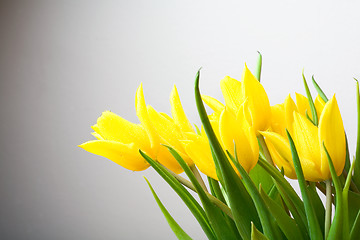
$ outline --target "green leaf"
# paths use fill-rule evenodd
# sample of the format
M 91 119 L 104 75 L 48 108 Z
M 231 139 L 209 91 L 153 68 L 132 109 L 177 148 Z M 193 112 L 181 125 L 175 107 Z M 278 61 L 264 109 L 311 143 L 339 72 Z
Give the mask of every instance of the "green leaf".
M 320 87 L 317 83 L 314 78 L 314 76 L 312 76 L 312 81 L 315 88 L 319 95 L 323 100 L 325 103 L 329 100 L 328 99 L 327 97 Z
M 350 161 L 349 149 L 347 136 L 345 133 L 346 147 L 346 152 L 345 163 L 344 170 L 347 172 L 349 172 L 350 166 L 350 164 L 351 166 Z
M 343 206 L 342 189 L 341 184 L 339 178 L 336 173 L 333 163 L 329 154 L 325 146 L 324 142 L 323 141 L 323 146 L 328 159 L 329 166 L 331 175 L 335 189 L 336 202 L 335 213 L 332 225 L 331 225 L 328 236 L 328 240 L 344 239 L 348 239 L 348 237 L 344 237 L 343 233 L 344 234 L 349 234 L 348 232 L 346 233 L 343 230 Z
M 316 191 L 316 188 L 309 185 L 307 186 L 307 190 L 309 194 L 309 196 L 314 208 L 315 214 L 317 218 L 322 234 L 324 235 L 325 223 L 324 218 L 325 220 L 325 209 L 323 204 L 319 196 Z M 314 183 L 309 183 L 312 184 Z
M 352 228 L 350 234 L 350 240 L 356 240 L 360 239 L 360 209 L 358 212 Z
M 207 237 L 212 240 L 216 240 L 216 238 L 208 220 L 205 212 L 200 205 L 190 193 L 175 179 L 175 177 L 170 174 L 163 166 L 152 159 L 150 157 L 140 150 L 139 151 L 142 156 L 158 173 L 173 189 L 179 196 L 187 206 L 194 216 L 199 223 Z
M 266 204 L 268 209 L 271 213 L 272 215 L 275 219 L 278 225 L 288 239 L 300 239 L 298 240 L 304 239 L 301 232 L 294 219 L 289 216 L 283 208 L 272 199 L 268 196 L 262 188 L 260 188 L 260 193 Z
M 261 75 L 262 63 L 262 56 L 260 52 L 258 51 L 259 56 L 258 59 L 257 67 L 255 72 L 257 80 L 260 82 Z
M 208 180 L 211 191 L 212 194 L 221 201 L 225 204 L 226 204 L 225 198 L 224 197 L 221 191 L 221 188 L 218 181 L 210 177 L 208 177 Z
M 295 145 L 289 132 L 286 130 L 287 135 L 290 145 L 293 160 L 295 171 L 297 176 L 300 189 L 304 204 L 307 219 L 310 236 L 311 239 L 323 239 L 323 237 L 315 211 L 311 201 L 310 195 L 307 189 L 306 184 L 301 165 L 297 152 Z
M 351 227 L 354 223 L 357 216 L 358 211 L 360 211 L 360 194 L 350 191 L 348 193 L 348 212 L 349 224 Z
M 178 239 L 183 240 L 192 240 L 192 239 L 178 224 L 169 213 L 158 197 L 150 183 L 146 177 L 144 177 L 155 199 L 158 205 L 166 219 L 173 232 L 174 232 Z
M 275 184 L 273 184 L 272 188 L 267 192 L 269 193 L 267 193 L 269 197 L 275 201 L 277 201 L 279 199 L 280 195 L 278 190 Z M 264 189 L 262 188 L 262 184 L 261 187 L 263 191 Z M 259 188 L 260 190 L 260 187 Z
M 199 128 L 196 124 L 194 124 L 196 131 L 196 132 L 199 136 L 201 133 L 200 129 Z
M 233 233 L 231 228 L 226 224 L 224 216 L 221 212 L 219 208 L 214 205 L 207 196 L 204 190 L 200 184 L 197 180 L 190 168 L 187 164 L 182 158 L 172 147 L 164 145 L 178 162 L 187 175 L 194 186 L 198 194 L 206 213 L 216 235 L 220 239 L 224 238 L 225 239 L 237 239 L 237 234 Z
M 249 175 L 252 180 L 255 184 L 258 189 L 260 184 L 265 192 L 269 193 L 270 190 L 274 185 L 272 178 L 268 173 L 268 172 L 263 169 L 259 164 L 256 164 L 254 168 L 249 172 Z
M 304 86 L 305 87 L 306 93 L 309 103 L 312 115 L 312 121 L 316 127 L 318 124 L 318 120 L 315 106 L 309 89 L 304 75 L 304 71 L 302 74 Z
M 278 170 L 271 165 L 265 160 L 261 158 L 259 158 L 258 164 L 266 170 L 273 178 L 276 184 L 276 186 L 284 201 L 294 217 L 300 228 L 302 232 L 307 232 L 307 223 L 306 225 L 307 220 L 303 203 L 302 201 L 290 184 Z
M 222 191 L 218 181 L 210 177 L 208 177 L 208 180 L 211 192 L 213 195 L 225 204 L 226 204 L 226 201 L 222 193 Z M 225 217 L 227 224 L 231 227 L 233 231 L 238 233 L 235 223 L 232 218 L 228 217 L 230 216 L 225 215 Z M 238 236 L 239 240 L 241 238 L 240 235 Z
M 249 239 L 251 235 L 251 221 L 259 228 L 262 228 L 253 202 L 246 189 L 230 164 L 221 146 L 216 137 L 209 120 L 202 100 L 199 88 L 200 69 L 196 75 L 195 86 L 195 99 L 199 115 L 210 143 L 217 172 L 220 181 L 223 185 L 228 196 L 230 208 L 232 209 L 235 223 L 238 229 L 240 234 L 243 239 Z
M 276 186 L 280 194 L 285 205 L 289 210 L 291 213 L 291 214 L 298 225 L 300 230 L 303 234 L 305 237 L 305 239 L 309 239 L 309 231 L 307 223 L 306 214 L 300 210 L 300 208 L 297 207 L 291 199 L 286 191 L 277 183 L 276 182 Z M 305 208 L 303 207 L 305 206 L 301 205 L 302 208 Z M 305 211 L 305 209 L 303 209 L 301 210 Z
M 257 229 L 253 223 L 251 223 L 251 240 L 268 240 L 268 238 L 264 235 Z
M 243 178 L 243 182 L 249 193 L 254 202 L 256 208 L 263 228 L 263 233 L 271 239 L 280 239 L 281 235 L 271 216 L 271 215 L 266 206 L 258 190 L 254 184 L 244 168 L 242 167 L 238 161 L 237 157 L 234 158 L 227 150 L 227 153 L 229 157 L 230 158 L 242 177 Z M 235 149 L 235 156 L 237 156 L 236 151 L 236 146 Z
M 348 202 L 349 195 L 349 191 L 352 175 L 356 163 L 355 159 L 351 165 L 350 170 L 347 176 L 344 187 L 342 192 L 343 206 L 344 211 L 343 214 L 344 214 L 343 221 L 343 231 L 349 232 L 350 231 L 349 222 L 349 200 Z M 355 206 L 351 205 L 351 215 L 356 212 Z
M 353 179 L 358 189 L 360 189 L 360 159 L 359 161 L 360 155 L 360 100 L 359 83 L 357 79 L 355 79 L 356 81 L 357 93 L 356 91 L 357 103 L 357 137 L 356 154 L 355 159 L 356 163 L 355 166 Z

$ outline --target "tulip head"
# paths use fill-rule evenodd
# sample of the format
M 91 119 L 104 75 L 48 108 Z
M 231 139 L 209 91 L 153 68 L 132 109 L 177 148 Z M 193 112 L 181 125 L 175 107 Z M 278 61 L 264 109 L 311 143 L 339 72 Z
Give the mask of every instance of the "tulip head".
M 254 129 L 249 124 L 245 118 L 244 113 L 244 108 L 246 103 L 241 106 L 237 116 L 225 106 L 221 112 L 222 113 L 216 112 L 208 116 L 216 137 L 224 151 L 228 151 L 235 157 L 235 146 L 236 148 L 236 156 L 239 162 L 246 171 L 248 172 L 256 165 L 259 154 L 259 146 Z M 217 179 L 216 170 L 210 147 L 209 142 L 203 129 L 199 135 L 192 133 L 187 133 L 187 140 L 182 141 L 187 154 L 194 162 L 201 172 L 212 178 Z M 233 166 L 236 172 L 237 171 L 232 162 L 229 163 Z
M 240 82 L 234 79 L 227 76 L 220 83 L 221 89 L 225 100 L 225 104 L 229 111 L 233 113 L 236 116 L 240 110 L 242 104 L 247 101 L 246 109 L 244 111 L 246 119 L 253 128 L 258 135 L 258 131 L 262 131 L 267 130 L 270 125 L 271 114 L 271 110 L 269 100 L 265 91 L 263 87 L 260 83 L 245 65 L 245 67 L 242 76 L 242 81 Z
M 175 159 L 170 153 L 167 148 L 160 145 L 163 144 L 173 147 L 189 165 L 193 164 L 192 160 L 186 155 L 185 150 L 180 141 L 186 139 L 184 132 L 193 132 L 193 129 L 184 112 L 175 85 L 171 94 L 170 101 L 172 109 L 171 111 L 174 119 L 164 113 L 157 112 L 154 108 L 146 105 L 141 83 L 136 93 L 135 102 L 136 112 L 141 124 L 134 124 L 108 111 L 104 112 L 93 127 L 94 131 L 93 135 L 97 140 L 87 142 L 78 146 L 92 153 L 106 157 L 113 161 L 130 170 L 139 171 L 146 169 L 149 165 L 142 157 L 139 152 L 139 149 L 171 170 L 176 173 L 181 173 L 183 170 Z
M 141 149 L 150 156 L 154 157 L 154 154 L 151 148 L 150 140 L 145 130 L 142 125 L 132 123 L 109 111 L 105 111 L 98 119 L 96 124 L 91 128 L 96 132 L 92 134 L 98 139 L 83 143 L 78 146 L 91 153 L 105 157 L 130 170 L 137 171 L 143 170 L 149 167 L 149 165 L 142 157 L 139 153 L 139 149 Z
M 155 152 L 156 160 L 171 170 L 176 173 L 181 173 L 183 170 L 176 160 L 170 153 L 167 148 L 160 145 L 162 144 L 170 146 L 176 150 L 180 155 L 190 166 L 194 163 L 187 155 L 180 141 L 186 139 L 183 133 L 185 131 L 194 132 L 183 110 L 176 88 L 175 86 L 170 97 L 170 101 L 172 109 L 171 111 L 174 119 L 164 113 L 157 112 L 153 107 L 146 105 L 143 93 L 142 84 L 138 88 L 136 95 L 136 106 L 137 114 L 141 123 L 143 124 L 144 128 L 150 137 L 152 150 Z
M 306 114 L 310 108 L 306 105 L 305 100 L 302 95 L 297 95 L 297 104 L 288 96 L 284 104 L 272 108 L 273 113 L 284 114 L 273 119 L 272 130 L 265 132 L 260 132 L 264 137 L 274 161 L 279 168 L 283 167 L 286 175 L 291 178 L 296 178 L 290 150 L 290 146 L 284 133 L 284 129 L 287 129 L 292 137 L 299 156 L 303 171 L 306 180 L 315 182 L 329 179 L 331 176 L 329 169 L 328 160 L 322 144 L 324 142 L 327 149 L 334 164 L 337 174 L 341 173 L 344 167 L 346 152 L 345 133 L 340 113 L 335 96 L 332 97 L 326 104 L 318 98 L 316 106 L 319 117 L 319 125 L 316 127 Z M 284 124 L 281 129 L 281 124 Z

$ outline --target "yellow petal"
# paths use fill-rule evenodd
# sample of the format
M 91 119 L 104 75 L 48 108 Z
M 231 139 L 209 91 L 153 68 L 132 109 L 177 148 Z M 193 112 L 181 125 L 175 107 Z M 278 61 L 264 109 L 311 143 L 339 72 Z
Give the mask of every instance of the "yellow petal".
M 139 119 L 141 123 L 144 127 L 150 140 L 151 146 L 154 152 L 157 152 L 160 143 L 159 141 L 159 137 L 156 132 L 149 118 L 146 105 L 144 96 L 143 91 L 142 83 L 141 83 L 137 90 L 136 95 L 135 102 L 136 112 Z
M 294 112 L 294 126 L 293 134 L 291 135 L 294 141 L 296 149 L 298 153 L 301 163 L 304 174 L 305 179 L 309 181 L 316 181 L 322 178 L 321 167 L 321 158 L 319 140 L 318 128 L 303 115 L 296 112 Z
M 321 95 L 317 95 L 317 96 L 314 102 L 315 107 L 317 112 L 318 118 L 319 119 L 325 105 L 325 104 L 324 100 L 319 96 Z
M 159 112 L 159 115 L 160 113 L 163 117 L 172 122 L 174 122 L 172 118 L 170 116 L 163 112 Z M 147 108 L 151 107 L 152 106 L 147 106 Z
M 224 106 L 221 102 L 214 98 L 206 95 L 201 95 L 202 99 L 210 108 L 216 112 L 222 112 L 223 108 L 224 110 Z
M 284 137 L 279 134 L 272 132 L 266 132 L 262 131 L 261 134 L 265 137 L 265 141 L 267 145 L 272 158 L 274 162 L 279 169 L 284 168 L 284 172 L 286 176 L 292 179 L 297 179 L 293 164 L 291 152 L 290 147 L 288 141 Z
M 215 112 L 208 116 L 208 117 L 211 125 L 216 137 L 219 139 L 220 139 L 219 127 L 219 123 L 221 112 Z M 203 136 L 206 136 L 204 129 L 203 131 L 203 127 L 202 125 L 202 130 Z
M 216 180 L 218 180 L 216 173 L 215 164 L 212 157 L 209 143 L 206 137 L 207 136 L 201 136 L 194 133 L 186 133 L 187 139 L 189 140 L 186 140 L 182 141 L 183 144 L 185 148 L 187 154 L 193 161 L 200 171 L 206 175 Z
M 267 95 L 263 87 L 257 79 L 253 75 L 249 70 L 245 64 L 245 66 L 242 77 L 242 84 L 241 84 L 243 100 L 247 98 L 248 104 L 248 110 L 250 111 L 252 122 L 249 124 L 257 131 L 262 131 L 266 130 L 270 127 L 271 115 L 271 110 L 269 100 Z
M 99 134 L 100 136 L 101 134 L 101 133 L 97 124 L 94 125 L 90 127 L 95 131 L 93 132 L 95 132 Z
M 235 114 L 237 113 L 239 107 L 243 100 L 243 97 L 241 93 L 241 83 L 235 79 L 232 78 L 228 76 L 225 77 L 225 78 L 220 81 L 220 84 L 221 90 L 223 94 L 226 106 Z
M 319 128 L 319 138 L 321 146 L 323 141 L 327 149 L 332 160 L 337 174 L 340 175 L 343 170 L 345 162 L 346 150 L 345 133 L 343 123 L 338 105 L 336 100 L 335 95 L 326 103 L 324 108 L 320 117 Z M 321 156 L 321 170 L 325 179 L 331 178 L 327 158 L 324 150 L 322 146 Z
M 238 124 L 233 113 L 229 111 L 227 107 L 222 111 L 219 122 L 219 129 L 220 137 L 219 139 L 222 143 L 225 149 L 227 150 L 234 155 L 234 143 L 236 136 L 243 135 L 243 132 L 241 128 L 243 126 L 237 126 Z M 236 144 L 239 145 L 239 143 Z
M 99 134 L 95 132 L 90 133 L 98 140 L 104 140 L 106 139 L 102 139 L 104 138 Z
M 285 108 L 285 115 L 286 127 L 290 133 L 291 135 L 293 132 L 293 125 L 294 119 L 293 115 L 294 111 L 297 111 L 297 108 L 294 101 L 292 99 L 290 95 L 290 93 L 285 100 L 284 106 Z M 284 131 L 284 135 L 281 135 L 285 138 L 287 138 L 287 137 Z
M 124 144 L 135 143 L 142 149 L 147 152 L 150 152 L 150 144 L 149 139 L 145 131 L 141 125 L 132 123 L 113 113 L 109 111 L 104 111 L 97 121 L 97 124 L 92 127 L 100 135 L 102 139 L 107 140 L 111 140 L 120 142 Z
M 184 111 L 179 98 L 178 92 L 175 85 L 174 86 L 170 96 L 171 112 L 173 118 L 175 123 L 180 127 L 181 131 L 186 132 L 194 132 L 194 130 L 191 124 L 187 118 Z
M 254 130 L 249 126 L 247 122 L 236 119 L 234 115 L 229 111 L 228 112 L 227 107 L 223 111 L 220 117 L 219 130 L 220 128 L 220 138 L 226 150 L 227 150 L 234 155 L 234 142 L 236 143 L 236 147 L 237 157 L 239 162 L 248 173 L 256 164 L 258 159 L 258 155 L 259 151 L 258 144 Z
M 97 120 L 97 127 L 101 135 L 104 139 L 108 140 L 112 140 L 121 142 L 126 143 L 137 142 L 138 138 L 142 138 L 146 133 L 140 125 L 132 123 L 115 114 L 109 111 L 105 111 Z
M 243 150 L 239 152 L 244 156 L 247 156 L 247 158 L 244 158 L 242 163 L 241 161 L 242 157 L 238 156 L 239 161 L 242 165 L 247 167 L 244 167 L 247 172 L 251 172 L 249 171 L 254 168 L 258 161 L 259 155 L 259 147 L 258 140 L 256 136 L 256 133 L 252 126 L 247 128 L 244 128 L 244 134 L 246 137 L 246 139 L 250 145 L 250 149 L 244 149 L 244 146 L 242 146 L 242 142 L 240 142 L 240 146 Z M 245 140 L 244 138 L 243 143 Z M 247 154 L 245 152 L 246 150 Z
M 308 98 L 301 94 L 297 93 L 295 93 L 296 97 L 296 102 L 297 108 L 300 114 L 306 116 L 306 114 L 310 117 L 312 117 L 311 109 L 309 103 Z
M 272 131 L 277 133 L 284 137 L 286 136 L 286 132 L 285 131 L 286 127 L 285 112 L 285 108 L 284 104 L 277 104 L 273 106 L 271 106 L 272 117 L 271 126 Z
M 184 159 L 188 164 L 192 164 L 191 160 L 186 155 L 182 145 L 179 140 L 185 139 L 185 137 L 178 127 L 174 122 L 163 115 L 163 114 L 159 113 L 150 106 L 147 106 L 148 114 L 150 119 L 153 124 L 153 126 L 160 138 L 160 143 L 173 147 Z M 178 165 L 177 161 L 171 157 L 169 161 L 173 159 L 176 163 Z M 169 151 L 166 149 L 160 148 L 159 151 L 164 150 Z M 168 166 L 165 161 L 162 165 Z
M 136 147 L 134 143 L 126 144 L 114 141 L 102 140 L 95 140 L 93 141 L 89 141 L 84 143 L 78 146 L 85 150 L 94 154 L 102 156 L 109 159 L 118 164 L 130 170 L 136 171 L 140 171 L 144 170 L 150 166 L 142 157 L 139 152 L 139 148 Z
M 169 151 L 165 146 L 160 146 L 159 150 L 158 151 L 156 160 L 166 167 L 172 171 L 177 174 L 179 174 L 183 172 L 183 170 L 177 161 L 172 155 Z M 184 159 L 185 161 L 189 161 L 188 159 Z M 180 155 L 183 157 L 181 153 Z
M 239 109 L 239 110 L 236 115 L 236 119 L 239 123 L 240 125 L 245 127 L 246 128 L 250 127 L 251 126 L 248 120 L 252 118 L 252 117 L 248 110 L 248 102 L 246 98 L 241 105 Z

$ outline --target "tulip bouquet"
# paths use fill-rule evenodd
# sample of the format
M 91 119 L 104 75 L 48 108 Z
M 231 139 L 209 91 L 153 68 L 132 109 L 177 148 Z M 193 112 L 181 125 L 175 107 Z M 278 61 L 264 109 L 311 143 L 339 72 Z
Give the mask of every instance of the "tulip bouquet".
M 196 74 L 195 85 L 195 99 L 202 126 L 198 127 L 191 124 L 184 113 L 176 87 L 172 91 L 170 96 L 171 116 L 157 111 L 145 103 L 142 84 L 137 90 L 135 102 L 136 112 L 141 124 L 134 124 L 109 111 L 104 112 L 93 127 L 93 136 L 97 139 L 83 143 L 80 147 L 90 152 L 107 158 L 130 170 L 140 171 L 152 166 L 184 202 L 198 222 L 208 239 L 360 239 L 360 145 L 359 141 L 360 131 L 358 126 L 358 139 L 356 155 L 350 160 L 346 135 L 335 95 L 328 99 L 314 79 L 311 80 L 318 94 L 314 101 L 303 73 L 306 96 L 296 93 L 296 103 L 289 95 L 282 104 L 270 106 L 268 97 L 260 82 L 261 64 L 261 54 L 259 60 L 254 76 L 245 65 L 241 81 L 226 76 L 220 83 L 225 103 L 200 93 L 199 86 L 200 71 Z M 192 239 L 172 217 L 161 202 L 148 181 L 147 181 L 156 201 L 173 231 L 179 239 Z M 301 195 L 300 197 L 289 183 L 288 178 L 297 179 Z M 360 122 L 360 108 L 359 85 L 357 81 L 358 122 Z M 207 114 L 204 103 L 212 109 L 212 114 Z M 199 202 L 193 197 L 195 193 L 199 196 Z M 178 174 L 186 173 L 187 178 Z

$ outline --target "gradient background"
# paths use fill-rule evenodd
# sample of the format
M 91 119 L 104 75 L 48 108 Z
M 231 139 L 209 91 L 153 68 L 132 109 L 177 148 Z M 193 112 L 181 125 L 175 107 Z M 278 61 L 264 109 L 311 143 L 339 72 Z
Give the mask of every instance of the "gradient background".
M 254 71 L 257 58 L 257 49 L 263 54 L 263 68 L 262 81 L 272 104 L 281 103 L 288 94 L 297 91 L 304 94 L 301 75 L 303 67 L 308 80 L 314 73 L 318 82 L 329 96 L 336 92 L 350 143 L 351 154 L 354 154 L 356 126 L 355 82 L 352 77 L 360 78 L 360 27 L 359 3 L 348 1 L 342 5 L 329 2 L 266 1 L 261 3 L 252 1 L 134 1 L 1 1 L 0 6 L 0 131 L 1 135 L 0 154 L 0 239 L 175 239 L 141 175 L 144 175 L 150 180 L 161 199 L 179 224 L 195 239 L 205 239 L 201 229 L 185 206 L 161 178 L 151 169 L 141 172 L 131 172 L 108 160 L 88 153 L 76 146 L 92 138 L 90 129 L 103 110 L 110 110 L 133 122 L 138 122 L 134 107 L 134 95 L 139 83 L 143 82 L 146 101 L 160 111 L 170 112 L 168 98 L 173 85 L 177 85 L 184 108 L 191 122 L 199 124 L 194 103 L 193 88 L 194 77 L 198 68 L 202 66 L 201 88 L 203 93 L 222 99 L 218 83 L 226 74 L 239 79 L 245 62 Z

